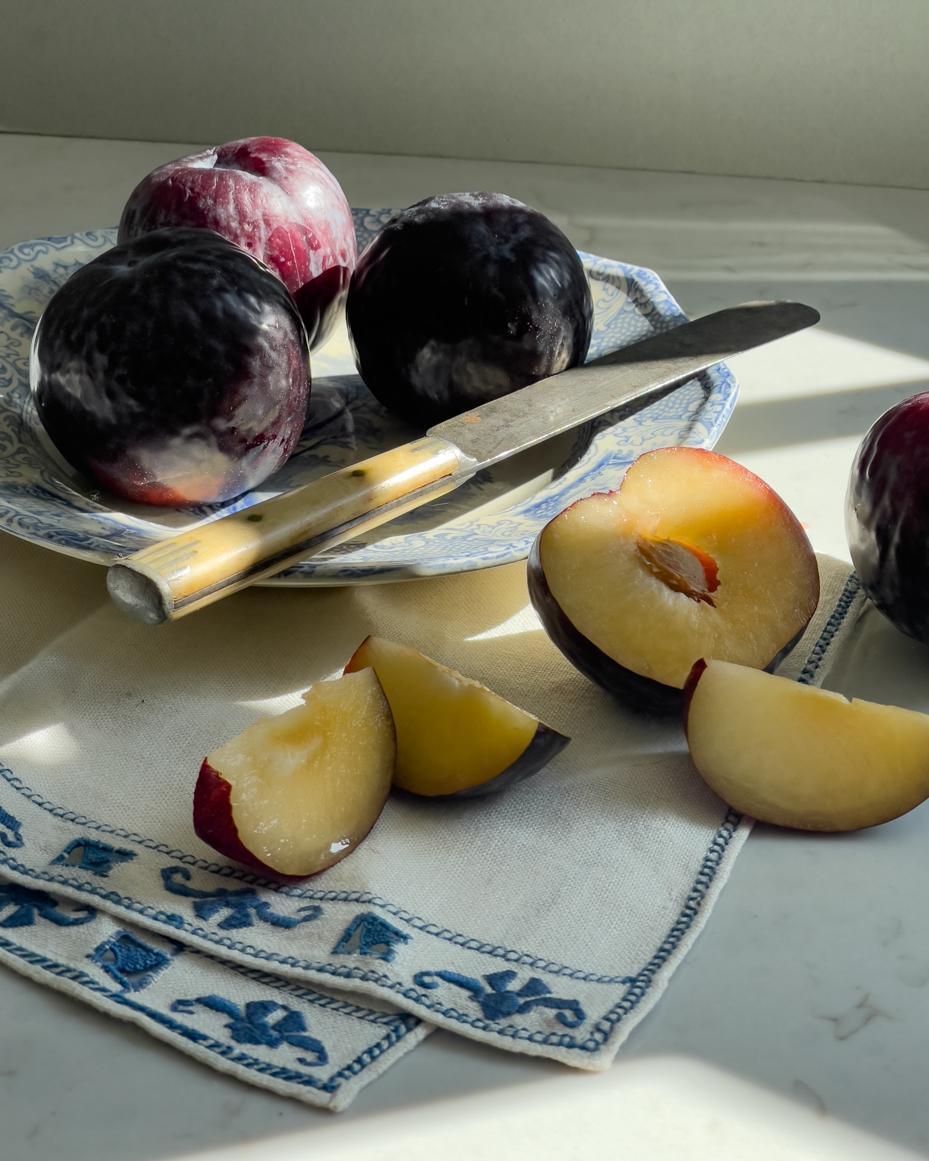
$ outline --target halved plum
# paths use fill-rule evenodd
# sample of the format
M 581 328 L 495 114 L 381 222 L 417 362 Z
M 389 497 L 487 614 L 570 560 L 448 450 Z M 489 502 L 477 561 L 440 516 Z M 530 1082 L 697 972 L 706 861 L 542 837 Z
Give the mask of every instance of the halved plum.
M 686 689 L 686 732 L 693 762 L 708 785 L 733 807 L 757 819 L 782 826 L 819 831 L 846 831 L 877 825 L 904 814 L 929 797 L 929 716 L 909 710 L 857 700 L 731 663 L 701 660 L 695 664 Z
M 393 714 L 397 737 L 397 759 L 394 785 L 422 796 L 477 797 L 503 790 L 539 771 L 571 740 L 478 683 L 436 662 L 413 649 L 379 637 L 369 636 L 354 653 L 346 668 L 346 674 L 370 667 L 376 672 Z
M 314 684 L 304 695 L 304 704 L 275 717 L 261 719 L 208 756 L 203 762 L 194 795 L 194 824 L 197 835 L 220 853 L 261 871 L 288 877 L 303 877 L 323 871 L 349 854 L 371 830 L 386 803 L 396 760 L 396 736 L 390 709 L 373 669 Z
M 630 466 L 618 492 L 591 495 L 569 507 L 544 528 L 532 548 L 528 570 L 530 597 L 551 640 L 582 673 L 635 707 L 655 711 L 680 711 L 684 683 L 696 659 L 712 657 L 762 669 L 777 661 L 797 639 L 815 611 L 819 595 L 819 573 L 810 543 L 793 513 L 765 483 L 737 463 L 707 450 L 677 447 L 648 452 Z

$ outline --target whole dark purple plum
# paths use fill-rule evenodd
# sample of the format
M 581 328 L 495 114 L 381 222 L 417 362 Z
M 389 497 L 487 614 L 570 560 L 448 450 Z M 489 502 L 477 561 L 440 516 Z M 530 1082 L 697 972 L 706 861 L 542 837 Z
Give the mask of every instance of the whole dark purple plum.
M 846 501 L 846 531 L 852 560 L 866 595 L 899 630 L 924 643 L 929 643 L 929 603 L 926 586 L 929 573 L 929 392 L 902 401 L 879 418 L 862 441 L 852 466 Z
M 346 311 L 356 362 L 366 385 L 383 404 L 410 422 L 424 428 L 584 361 L 589 345 L 593 313 L 589 286 L 580 259 L 565 235 L 542 214 L 502 193 L 459 193 L 432 197 L 401 212 L 388 223 L 363 252 L 352 277 Z
M 297 444 L 304 422 L 310 382 L 307 335 L 293 299 L 277 276 L 234 244 L 204 229 L 166 227 L 112 248 L 76 272 L 53 296 L 41 318 L 32 348 L 31 377 L 39 416 L 50 438 L 69 462 L 128 500 L 169 508 L 225 501 L 257 485 L 281 465 Z

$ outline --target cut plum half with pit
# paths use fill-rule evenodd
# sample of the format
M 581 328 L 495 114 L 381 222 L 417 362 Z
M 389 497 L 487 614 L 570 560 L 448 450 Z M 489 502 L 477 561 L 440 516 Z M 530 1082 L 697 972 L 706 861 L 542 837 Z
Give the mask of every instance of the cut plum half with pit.
M 409 647 L 372 635 L 355 651 L 346 668 L 346 674 L 370 667 L 377 673 L 393 715 L 397 737 L 397 759 L 394 785 L 422 796 L 477 797 L 505 789 L 541 770 L 568 744 L 568 738 L 474 680 L 444 666 Z
M 805 532 L 789 508 L 762 480 L 734 461 L 704 449 L 665 448 L 643 455 L 630 466 L 618 491 L 592 495 L 570 506 L 544 528 L 530 551 L 529 596 L 550 638 L 580 671 L 634 707 L 656 711 L 680 711 L 681 690 L 696 659 L 713 657 L 761 669 L 775 665 L 801 635 L 819 603 L 819 577 L 815 557 Z
M 198 836 L 223 855 L 262 871 L 285 877 L 304 877 L 323 871 L 352 852 L 373 827 L 388 797 L 396 758 L 396 737 L 390 709 L 374 671 L 370 669 L 315 684 L 303 695 L 304 704 L 275 717 L 261 719 L 208 756 L 202 765 L 194 796 L 194 826 Z
M 711 788 L 733 807 L 757 819 L 785 827 L 827 832 L 855 830 L 883 823 L 908 812 L 929 797 L 929 716 L 914 711 L 858 700 L 729 662 L 697 661 L 686 686 L 686 728 L 690 752 L 696 768 Z

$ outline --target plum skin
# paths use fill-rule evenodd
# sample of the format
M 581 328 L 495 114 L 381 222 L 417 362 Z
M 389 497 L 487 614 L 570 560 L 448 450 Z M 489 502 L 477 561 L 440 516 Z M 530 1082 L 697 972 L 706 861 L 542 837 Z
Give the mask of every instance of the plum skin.
M 591 294 L 581 261 L 565 235 L 541 213 L 503 194 L 471 193 L 439 195 L 411 206 L 389 222 L 362 253 L 352 278 L 345 312 L 359 373 L 378 401 L 413 424 L 424 428 L 585 361 L 594 317 Z
M 202 763 L 195 788 L 193 813 L 194 829 L 197 836 L 220 854 L 262 873 L 279 876 L 279 872 L 275 871 L 250 852 L 241 841 L 233 818 L 231 800 L 231 785 L 204 759 Z
M 920 393 L 896 405 L 879 418 L 864 437 L 852 465 L 846 499 L 845 522 L 851 558 L 864 591 L 879 611 L 904 633 L 922 643 L 929 643 L 929 608 L 925 593 L 925 580 L 929 567 L 929 393 Z
M 343 310 L 356 257 L 356 238 L 351 210 L 337 179 L 319 159 L 297 143 L 282 138 L 256 137 L 233 141 L 159 166 L 142 180 L 131 193 L 119 222 L 118 241 L 122 243 L 162 227 L 185 226 L 212 230 L 243 248 L 279 276 L 293 296 L 307 329 L 311 349 L 317 349 L 329 337 Z
M 707 667 L 706 659 L 701 658 L 695 661 L 687 678 L 682 692 L 683 710 L 683 724 L 686 739 L 689 712 L 691 703 L 700 679 Z
M 310 382 L 307 334 L 293 300 L 278 278 L 234 244 L 206 230 L 175 228 L 155 231 L 107 251 L 76 272 L 53 296 L 41 318 L 33 343 L 30 372 L 39 418 L 66 460 L 130 501 L 173 508 L 224 501 L 249 490 L 275 471 L 295 449 L 304 424 Z

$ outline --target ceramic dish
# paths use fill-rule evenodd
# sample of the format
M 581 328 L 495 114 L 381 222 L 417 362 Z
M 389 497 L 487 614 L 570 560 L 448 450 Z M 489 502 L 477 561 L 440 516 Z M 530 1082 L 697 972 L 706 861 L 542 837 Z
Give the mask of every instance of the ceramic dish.
M 99 231 L 23 242 L 0 254 L 0 529 L 49 548 L 104 565 L 173 534 L 302 484 L 343 465 L 407 441 L 419 433 L 391 415 L 372 398 L 355 372 L 344 328 L 313 359 L 314 380 L 308 418 L 298 449 L 285 466 L 258 489 L 221 506 L 172 511 L 128 504 L 108 494 L 63 461 L 41 429 L 28 388 L 29 344 L 39 315 L 52 294 L 75 270 L 115 244 L 116 230 Z M 265 584 L 332 585 L 407 579 L 482 568 L 524 559 L 536 534 L 548 520 L 581 496 L 617 487 L 628 464 L 646 450 L 669 445 L 712 447 L 722 431 L 738 396 L 736 380 L 722 364 L 620 423 L 608 415 L 478 474 L 460 489 L 357 539 L 296 565 Z M 582 254 L 595 299 L 595 325 L 590 358 L 680 324 L 687 319 L 659 278 L 649 270 Z M 360 252 L 394 210 L 353 210 Z

